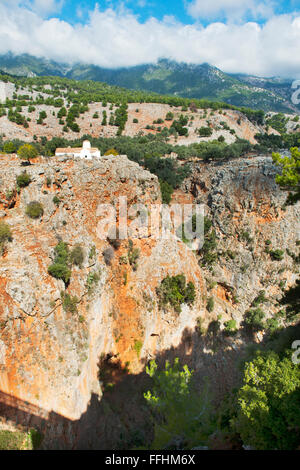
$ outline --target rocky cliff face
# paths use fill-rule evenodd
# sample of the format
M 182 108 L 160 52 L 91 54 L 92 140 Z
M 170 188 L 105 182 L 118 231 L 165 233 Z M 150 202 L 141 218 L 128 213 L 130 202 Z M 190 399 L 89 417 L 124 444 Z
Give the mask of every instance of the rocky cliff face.
M 97 235 L 99 204 L 117 205 L 119 196 L 127 196 L 129 205 L 136 203 L 151 204 L 160 202 L 158 179 L 125 157 L 107 157 L 96 163 L 54 160 L 36 162 L 25 169 L 33 181 L 15 194 L 16 178 L 23 170 L 17 158 L 1 158 L 1 218 L 11 227 L 13 238 L 7 245 L 0 267 L 0 312 L 2 365 L 0 377 L 0 391 L 49 412 L 54 412 L 70 420 L 77 420 L 86 410 L 92 393 L 100 398 L 102 393 L 98 373 L 98 362 L 108 354 L 131 372 L 140 372 L 144 362 L 160 351 L 179 344 L 184 328 L 193 328 L 202 306 L 201 295 L 204 289 L 201 271 L 194 256 L 181 242 L 155 240 L 149 237 L 133 241 L 134 249 L 139 249 L 139 257 L 135 271 L 125 259 L 128 254 L 128 239 L 113 249 L 106 240 L 99 239 Z M 195 284 L 198 295 L 193 309 L 184 306 L 180 315 L 168 314 L 162 315 L 158 308 L 155 289 L 165 276 L 183 273 Z M 64 282 L 49 275 L 48 268 L 53 262 L 55 245 L 62 240 L 71 248 L 79 244 L 83 249 L 85 257 L 81 267 L 73 267 L 71 279 L 66 291 Z M 27 204 L 33 201 L 40 201 L 45 209 L 41 219 L 34 220 L 25 215 Z M 76 298 L 76 313 L 64 308 L 62 291 Z
M 50 158 L 38 160 L 26 169 L 32 180 L 28 186 L 14 193 L 16 178 L 24 169 L 16 157 L 1 157 L 0 216 L 11 227 L 13 238 L 7 245 L 0 263 L 0 368 L 1 414 L 26 426 L 43 423 L 44 447 L 74 448 L 78 447 L 109 448 L 118 439 L 112 430 L 121 434 L 129 426 L 112 412 L 98 407 L 104 389 L 103 376 L 105 363 L 115 370 L 111 380 L 118 383 L 118 370 L 127 371 L 131 377 L 138 377 L 149 359 L 157 357 L 163 358 L 166 351 L 179 356 L 194 367 L 199 375 L 208 375 L 219 394 L 234 383 L 234 373 L 227 372 L 244 341 L 241 335 L 227 339 L 216 351 L 215 344 L 198 334 L 199 322 L 207 329 L 212 322 L 218 319 L 223 329 L 225 320 L 235 319 L 239 327 L 246 310 L 260 291 L 265 289 L 268 300 L 264 307 L 269 317 L 277 310 L 276 301 L 281 297 L 283 284 L 286 288 L 295 282 L 299 271 L 291 253 L 296 253 L 296 242 L 299 238 L 299 205 L 282 209 L 285 197 L 274 182 L 276 170 L 269 158 L 246 159 L 220 164 L 194 164 L 192 175 L 174 195 L 174 201 L 203 203 L 217 233 L 217 260 L 210 266 L 201 266 L 201 259 L 182 242 L 175 239 L 157 240 L 150 234 L 138 239 L 131 237 L 138 261 L 130 264 L 130 247 L 127 239 L 112 247 L 108 241 L 99 238 L 99 204 L 111 204 L 116 207 L 120 196 L 126 196 L 129 204 L 142 203 L 147 206 L 160 203 L 160 192 L 157 178 L 123 156 L 115 158 L 105 156 L 97 163 Z M 180 314 L 159 309 L 156 289 L 165 276 L 182 274 L 196 286 L 196 299 L 193 306 L 184 305 Z M 53 261 L 55 245 L 62 240 L 71 248 L 79 245 L 83 248 L 84 260 L 81 266 L 73 266 L 69 286 L 49 275 L 48 268 Z M 30 201 L 40 201 L 44 208 L 43 216 L 35 221 L 24 214 Z M 282 261 L 273 261 L 265 246 L 284 251 Z M 70 310 L 63 301 L 67 292 L 77 306 Z M 206 308 L 208 297 L 215 299 L 215 309 L 209 313 Z M 91 417 L 88 413 L 91 396 L 97 410 Z M 79 444 L 83 432 L 88 435 L 89 443 Z M 122 400 L 130 401 L 130 390 L 128 386 Z M 228 357 L 227 350 L 237 352 Z M 17 409 L 25 412 L 21 417 Z M 133 222 L 129 215 L 128 224 Z
M 192 192 L 197 202 L 205 205 L 207 215 L 212 221 L 217 233 L 218 245 L 217 249 L 218 259 L 210 270 L 206 269 L 207 276 L 216 284 L 211 293 L 216 296 L 219 313 L 231 316 L 239 323 L 244 313 L 260 290 L 265 290 L 270 301 L 266 304 L 266 311 L 274 312 L 273 304 L 282 296 L 282 286 L 287 287 L 294 283 L 299 273 L 299 268 L 293 256 L 298 254 L 297 242 L 300 236 L 299 205 L 284 207 L 287 194 L 279 189 L 275 182 L 277 170 L 270 157 L 258 157 L 250 159 L 240 159 L 236 161 L 209 165 L 195 164 L 193 171 L 193 175 L 185 185 L 185 191 Z M 282 260 L 275 262 L 269 253 L 279 249 L 283 251 Z M 239 301 L 234 303 L 234 298 Z

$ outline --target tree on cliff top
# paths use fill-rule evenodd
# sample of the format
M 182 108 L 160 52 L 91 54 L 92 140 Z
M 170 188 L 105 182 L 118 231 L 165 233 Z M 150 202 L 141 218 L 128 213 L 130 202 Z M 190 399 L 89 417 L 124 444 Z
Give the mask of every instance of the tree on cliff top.
M 18 150 L 18 155 L 22 160 L 26 160 L 29 161 L 34 158 L 38 156 L 38 152 L 36 148 L 32 145 L 28 144 L 23 144 Z
M 273 160 L 276 164 L 282 168 L 282 174 L 276 176 L 276 181 L 280 186 L 281 188 L 290 192 L 287 201 L 288 204 L 295 204 L 300 198 L 300 153 L 299 148 L 295 147 L 291 149 L 291 156 L 282 157 L 280 154 L 273 153 Z

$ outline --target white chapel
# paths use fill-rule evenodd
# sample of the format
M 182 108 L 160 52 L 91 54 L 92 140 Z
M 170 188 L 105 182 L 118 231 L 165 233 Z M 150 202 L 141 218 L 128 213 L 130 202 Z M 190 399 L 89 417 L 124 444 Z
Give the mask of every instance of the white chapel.
M 82 148 L 70 148 L 72 147 L 64 148 L 57 148 L 55 154 L 55 156 L 70 156 L 76 158 L 91 160 L 95 158 L 100 158 L 101 156 L 100 151 L 96 148 L 92 148 L 91 145 L 90 141 L 86 140 L 83 143 Z

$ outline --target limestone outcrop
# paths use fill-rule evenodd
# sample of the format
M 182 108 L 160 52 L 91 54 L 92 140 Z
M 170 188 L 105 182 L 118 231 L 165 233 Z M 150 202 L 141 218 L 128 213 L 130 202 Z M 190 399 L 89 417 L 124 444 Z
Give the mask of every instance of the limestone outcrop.
M 206 269 L 206 276 L 215 286 L 210 293 L 215 296 L 217 303 L 216 312 L 226 317 L 231 317 L 240 323 L 246 310 L 261 290 L 265 290 L 266 296 L 269 300 L 264 306 L 266 312 L 274 313 L 274 305 L 282 296 L 282 289 L 293 285 L 299 274 L 299 266 L 295 260 L 299 250 L 297 242 L 300 237 L 300 210 L 299 203 L 295 206 L 285 206 L 287 193 L 280 190 L 275 181 L 278 170 L 270 157 L 256 157 L 209 164 L 194 164 L 192 176 L 183 184 L 184 192 L 193 192 L 197 203 L 204 204 L 207 216 L 212 220 L 218 238 L 218 259 L 211 269 Z M 269 253 L 275 250 L 282 250 L 282 260 L 274 261 Z
M 194 163 L 191 175 L 173 197 L 174 202 L 196 202 L 203 205 L 217 235 L 216 261 L 210 265 L 202 265 L 200 256 L 190 250 L 186 244 L 175 238 L 164 240 L 156 239 L 149 233 L 138 239 L 132 237 L 132 247 L 127 238 L 115 244 L 99 237 L 99 204 L 109 204 L 116 209 L 120 197 L 126 197 L 129 205 L 141 204 L 150 209 L 151 204 L 160 204 L 161 199 L 158 178 L 125 157 L 103 157 L 98 161 L 85 162 L 64 158 L 37 159 L 31 166 L 23 167 L 16 156 L 1 156 L 0 161 L 1 174 L 0 197 L 0 218 L 11 227 L 12 240 L 6 244 L 0 264 L 0 402 L 9 410 L 8 419 L 19 416 L 17 420 L 22 425 L 33 426 L 37 417 L 44 420 L 45 448 L 78 448 L 80 440 L 79 420 L 86 415 L 91 399 L 100 402 L 104 388 L 101 378 L 101 365 L 107 360 L 134 376 L 141 374 L 147 361 L 170 351 L 183 356 L 199 376 L 208 375 L 220 394 L 234 382 L 224 350 L 230 350 L 236 356 L 245 339 L 240 334 L 226 339 L 218 350 L 199 333 L 200 324 L 206 330 L 213 321 L 219 320 L 222 330 L 226 321 L 234 319 L 239 327 L 247 310 L 260 291 L 264 289 L 267 300 L 264 307 L 269 318 L 278 309 L 277 301 L 282 297 L 283 290 L 294 283 L 299 274 L 295 258 L 299 250 L 299 205 L 283 208 L 286 194 L 280 191 L 274 181 L 276 170 L 270 158 L 251 158 L 211 164 Z M 180 313 L 160 308 L 156 288 L 167 275 L 182 274 L 195 285 L 196 298 L 193 305 L 183 305 Z M 73 265 L 70 282 L 66 284 L 47 273 L 55 257 L 54 249 L 60 241 L 67 243 L 70 250 L 79 245 L 84 253 L 82 262 Z M 108 436 L 104 423 L 101 433 L 93 436 L 94 420 L 84 423 L 85 434 L 89 428 L 92 448 L 106 448 Z M 34 220 L 26 215 L 26 206 L 33 201 L 39 201 L 43 207 L 43 217 Z M 32 179 L 27 187 L 17 188 L 16 177 L 25 170 Z M 275 262 L 270 255 L 271 249 L 284 251 L 281 260 Z M 93 418 L 96 423 L 113 419 L 109 413 L 105 418 L 96 414 Z M 213 311 L 207 311 L 207 299 L 213 296 L 215 304 Z M 15 410 L 29 410 L 27 421 Z M 116 428 L 126 429 L 126 424 L 117 421 Z M 135 250 L 135 261 L 131 262 L 131 249 Z M 128 215 L 128 226 L 133 222 Z
M 98 376 L 99 357 L 109 354 L 116 358 L 132 372 L 139 372 L 146 360 L 155 356 L 157 352 L 179 344 L 184 328 L 194 328 L 202 305 L 201 297 L 204 287 L 201 271 L 194 256 L 181 241 L 155 240 L 150 237 L 134 241 L 134 247 L 140 252 L 136 270 L 123 261 L 128 253 L 128 240 L 124 240 L 116 250 L 111 247 L 106 239 L 102 240 L 97 236 L 98 204 L 117 204 L 120 196 L 127 197 L 129 205 L 137 202 L 149 205 L 160 202 L 160 192 L 157 178 L 123 156 L 115 158 L 105 156 L 98 162 L 81 162 L 65 159 L 53 159 L 37 161 L 25 169 L 32 179 L 28 186 L 17 191 L 13 207 L 8 208 L 7 196 L 16 187 L 16 178 L 24 169 L 16 158 L 1 160 L 1 201 L 5 223 L 11 227 L 13 238 L 7 245 L 0 267 L 0 309 L 1 343 L 5 360 L 1 367 L 0 380 L 1 391 L 44 409 L 64 416 L 75 421 L 85 412 L 92 392 L 100 397 L 102 393 Z M 156 287 L 165 276 L 184 273 L 188 281 L 194 281 L 198 295 L 194 308 L 184 306 L 180 315 L 170 313 L 160 314 L 156 297 Z M 73 266 L 70 282 L 66 289 L 63 281 L 50 276 L 47 268 L 53 263 L 55 247 L 61 241 L 67 243 L 70 249 L 80 244 L 85 254 L 82 266 Z M 38 200 L 44 208 L 43 216 L 35 221 L 25 214 L 27 203 Z M 72 299 L 76 298 L 76 313 L 64 309 L 63 300 L 66 293 Z M 112 259 L 106 263 L 104 250 L 112 250 Z

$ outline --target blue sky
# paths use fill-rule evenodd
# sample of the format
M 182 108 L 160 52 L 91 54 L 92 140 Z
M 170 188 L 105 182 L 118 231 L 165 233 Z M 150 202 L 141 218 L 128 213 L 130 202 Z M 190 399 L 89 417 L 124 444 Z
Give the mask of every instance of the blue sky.
M 117 0 L 101 0 L 97 2 L 93 0 L 66 0 L 59 16 L 67 21 L 75 22 L 80 21 L 84 21 L 87 19 L 89 11 L 94 10 L 97 3 L 100 10 L 104 10 L 108 8 L 118 9 L 123 7 L 129 9 L 135 14 L 139 16 L 141 23 L 152 17 L 162 20 L 167 15 L 173 15 L 177 20 L 190 25 L 194 20 L 186 11 L 183 0 L 169 0 L 165 1 L 151 0 L 140 0 L 140 2 L 133 0 L 129 0 L 121 2 Z M 82 12 L 83 16 L 81 17 L 77 15 L 78 12 Z
M 62 8 L 58 16 L 66 21 L 73 23 L 86 21 L 88 17 L 88 12 L 94 10 L 96 3 L 100 11 L 112 8 L 116 10 L 122 8 L 127 8 L 135 14 L 139 16 L 140 21 L 144 22 L 151 17 L 161 20 L 167 15 L 174 16 L 176 20 L 186 24 L 194 24 L 195 18 L 188 12 L 187 5 L 193 1 L 185 0 L 127 0 L 122 1 L 118 0 L 99 0 L 98 2 L 94 0 L 65 0 Z M 276 0 L 268 3 L 273 4 L 273 9 L 275 14 L 285 14 L 295 12 L 299 6 L 299 0 Z M 226 14 L 220 10 L 208 18 L 200 13 L 196 20 L 207 26 L 212 20 L 227 21 Z M 241 20 L 253 20 L 253 16 L 249 10 Z M 255 18 L 259 23 L 263 23 L 266 19 L 259 16 Z M 207 3 L 214 3 L 214 0 L 206 0 Z
M 163 57 L 182 62 L 193 63 L 210 63 L 226 72 L 251 74 L 261 76 L 277 76 L 300 78 L 300 0 L 170 0 L 164 1 L 152 0 L 90 0 L 0 0 L 0 54 L 10 51 L 16 54 L 26 53 L 70 64 L 78 62 L 112 68 L 152 63 Z

